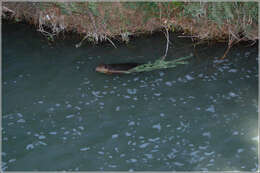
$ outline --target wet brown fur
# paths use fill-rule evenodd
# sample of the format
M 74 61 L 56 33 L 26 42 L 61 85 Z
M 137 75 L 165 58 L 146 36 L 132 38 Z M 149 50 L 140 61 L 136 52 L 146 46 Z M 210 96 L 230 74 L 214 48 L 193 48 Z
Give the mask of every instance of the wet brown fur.
M 124 73 L 133 68 L 139 65 L 142 65 L 139 63 L 124 63 L 120 64 L 101 64 L 96 67 L 96 71 L 102 73 L 108 74 L 119 73 Z

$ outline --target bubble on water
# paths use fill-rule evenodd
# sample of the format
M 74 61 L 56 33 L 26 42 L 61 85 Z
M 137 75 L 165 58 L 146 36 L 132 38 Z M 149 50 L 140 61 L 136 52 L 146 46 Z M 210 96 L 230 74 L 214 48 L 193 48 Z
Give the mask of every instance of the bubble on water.
M 137 93 L 137 89 L 127 89 L 127 93 L 132 95 Z
M 234 135 L 238 135 L 240 133 L 238 131 L 234 131 L 233 134 Z
M 148 159 L 152 159 L 153 157 L 153 155 L 151 154 L 144 154 L 144 157 L 145 155 Z
M 46 146 L 47 144 L 45 142 L 39 141 L 35 144 L 36 146 L 41 145 Z
M 161 127 L 160 123 L 158 124 L 156 124 L 151 127 L 154 128 L 158 130 L 160 132 L 161 131 Z
M 175 152 L 171 152 L 167 154 L 167 157 L 170 159 L 174 159 L 176 157 Z
M 41 101 L 38 101 L 39 104 L 43 104 L 45 102 Z
M 71 108 L 73 106 L 71 104 L 67 104 L 66 106 L 67 108 Z
M 125 136 L 131 136 L 131 133 L 127 132 L 126 131 Z
M 109 168 L 117 168 L 117 165 L 108 165 Z
M 139 139 L 144 139 L 144 137 L 143 136 L 139 136 Z
M 103 151 L 99 151 L 98 154 L 103 155 L 104 155 L 104 152 Z
M 156 137 L 158 138 L 151 138 L 147 140 L 150 142 L 155 142 L 161 139 L 159 138 L 161 137 Z
M 209 137 L 211 137 L 211 133 L 209 132 L 205 132 L 201 135 L 204 136 L 211 138 Z
M 224 61 L 225 60 L 217 59 L 212 62 L 219 64 L 217 63 L 223 63 Z
M 179 162 L 174 162 L 174 165 L 179 166 L 184 166 L 184 164 Z
M 17 119 L 17 123 L 23 123 L 27 122 L 23 119 L 19 119 L 18 121 Z
M 7 162 L 12 163 L 16 161 L 16 159 L 11 159 Z
M 58 103 L 54 105 L 57 107 L 60 107 L 62 105 Z
M 206 109 L 206 111 L 214 113 L 215 112 L 215 108 L 214 105 L 212 105 Z
M 120 136 L 117 134 L 113 134 L 112 137 L 112 139 L 118 138 Z
M 164 113 L 160 113 L 160 116 L 163 117 L 166 115 Z
M 214 154 L 216 152 L 213 151 L 211 152 L 204 152 L 204 155 L 209 156 Z
M 188 80 L 193 80 L 194 78 L 188 74 L 184 76 L 186 77 L 185 78 Z
M 165 73 L 161 71 L 159 73 L 160 77 L 164 76 Z
M 256 137 L 251 138 L 251 140 L 258 141 L 259 140 L 259 136 L 254 136 Z
M 227 72 L 236 73 L 238 71 L 235 69 L 231 69 Z
M 234 97 L 238 96 L 238 95 L 232 92 L 229 92 L 229 96 Z
M 104 96 L 99 96 L 100 92 L 101 91 L 92 91 L 92 93 L 95 97 L 99 97 L 99 98 Z
M 137 159 L 133 158 L 129 160 L 131 161 L 130 162 L 134 163 L 137 162 Z
M 134 123 L 136 122 L 132 121 L 128 123 L 128 126 L 134 126 L 136 124 Z
M 67 135 L 71 133 L 69 131 L 65 131 L 64 134 L 65 135 Z
M 24 116 L 20 113 L 17 113 L 17 116 L 21 118 Z
M 168 81 L 164 83 L 166 84 L 164 85 L 171 87 L 172 85 L 172 83 Z
M 145 143 L 140 145 L 139 144 L 139 148 L 145 148 L 151 143 Z
M 157 97 L 161 95 L 161 93 L 154 93 L 154 96 L 158 96 Z
M 73 114 L 68 115 L 66 117 L 67 119 L 72 118 L 76 115 Z
M 50 135 L 56 135 L 58 133 L 56 132 L 49 132 Z
M 240 153 L 244 151 L 244 149 L 240 148 L 236 151 L 239 153 Z
M 37 137 L 39 138 L 37 139 L 43 139 L 47 138 L 43 135 L 41 135 Z
M 83 147 L 85 148 L 81 148 L 80 151 L 87 151 L 91 148 L 89 147 Z
M 209 147 L 207 146 L 199 146 L 199 149 L 204 150 L 205 150 Z
M 245 52 L 245 57 L 248 57 L 249 56 L 251 52 Z
M 168 99 L 172 102 L 176 102 L 176 99 L 175 99 L 171 97 L 171 98 Z
M 130 99 L 131 97 L 127 95 L 125 95 L 124 98 L 126 99 Z
M 52 111 L 56 110 L 52 107 L 47 110 Z
M 78 110 L 80 110 L 82 109 L 78 106 L 73 107 Z
M 116 109 L 116 111 L 120 111 L 120 106 L 117 106 Z
M 139 80 L 139 77 L 136 77 L 132 80 L 137 81 Z
M 34 149 L 34 145 L 33 144 L 29 144 L 26 146 L 26 150 L 30 150 Z
M 201 108 L 199 107 L 194 108 L 197 110 L 201 110 Z
M 84 127 L 83 126 L 79 126 L 78 129 L 83 130 L 84 130 Z

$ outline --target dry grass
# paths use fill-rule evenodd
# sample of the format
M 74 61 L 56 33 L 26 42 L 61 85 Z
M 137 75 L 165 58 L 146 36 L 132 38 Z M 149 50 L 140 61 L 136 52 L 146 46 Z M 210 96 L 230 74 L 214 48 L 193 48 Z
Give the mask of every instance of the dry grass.
M 12 11 L 10 17 L 17 20 L 24 20 L 37 26 L 38 31 L 49 37 L 53 38 L 63 32 L 75 32 L 82 35 L 83 41 L 88 40 L 97 43 L 101 41 L 108 41 L 115 46 L 111 39 L 112 38 L 122 38 L 119 40 L 129 41 L 129 36 L 134 34 L 152 32 L 167 27 L 171 30 L 179 28 L 190 37 L 194 39 L 207 40 L 226 40 L 230 42 L 230 40 L 254 40 L 258 39 L 258 28 L 257 24 L 254 24 L 250 18 L 239 18 L 237 24 L 227 22 L 220 25 L 215 22 L 204 17 L 197 18 L 193 18 L 184 14 L 180 16 L 183 12 L 181 8 L 173 7 L 170 3 L 166 6 L 161 3 L 157 3 L 158 7 L 158 12 L 151 10 L 150 11 L 140 8 L 132 8 L 126 7 L 126 3 L 120 2 L 102 2 L 98 3 L 90 2 L 72 2 L 61 3 L 33 2 L 4 2 L 2 5 Z M 242 29 L 250 28 L 250 30 L 244 31 L 241 33 L 237 28 L 241 28 L 240 23 L 243 23 Z

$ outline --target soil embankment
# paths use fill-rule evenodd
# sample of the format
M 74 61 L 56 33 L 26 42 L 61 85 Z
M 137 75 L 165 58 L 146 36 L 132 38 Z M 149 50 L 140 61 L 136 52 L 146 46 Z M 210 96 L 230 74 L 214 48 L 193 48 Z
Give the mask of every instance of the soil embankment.
M 193 39 L 206 40 L 229 41 L 229 42 L 245 40 L 258 40 L 258 2 L 205 2 L 201 3 L 193 2 L 67 2 L 63 3 L 59 2 L 3 2 L 3 18 L 14 20 L 18 22 L 24 20 L 36 26 L 38 30 L 47 36 L 52 38 L 62 32 L 75 32 L 80 34 L 85 39 L 96 42 L 107 40 L 112 43 L 111 39 L 117 39 L 125 41 L 129 41 L 129 36 L 133 36 L 144 33 L 151 33 L 166 27 L 170 31 L 181 31 Z

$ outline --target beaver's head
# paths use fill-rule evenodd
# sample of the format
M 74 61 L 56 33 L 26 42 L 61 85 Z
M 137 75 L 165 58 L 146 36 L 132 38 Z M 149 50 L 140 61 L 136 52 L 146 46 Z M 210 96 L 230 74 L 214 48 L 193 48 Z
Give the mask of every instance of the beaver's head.
M 95 70 L 98 72 L 103 73 L 108 73 L 109 70 L 108 69 L 107 65 L 103 64 L 101 64 L 97 66 Z

